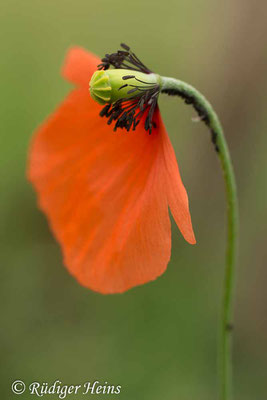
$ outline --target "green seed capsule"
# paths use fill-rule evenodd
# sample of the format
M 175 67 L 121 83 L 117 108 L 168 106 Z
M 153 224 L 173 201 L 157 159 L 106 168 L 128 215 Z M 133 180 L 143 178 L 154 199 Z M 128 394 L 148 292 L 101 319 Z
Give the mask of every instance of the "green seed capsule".
M 152 89 L 160 84 L 160 76 L 153 73 L 146 74 L 138 71 L 134 71 L 123 69 L 112 69 L 108 70 L 96 71 L 93 75 L 89 84 L 91 97 L 97 102 L 102 105 L 109 103 L 113 103 L 120 99 L 129 99 L 142 96 L 146 91 Z

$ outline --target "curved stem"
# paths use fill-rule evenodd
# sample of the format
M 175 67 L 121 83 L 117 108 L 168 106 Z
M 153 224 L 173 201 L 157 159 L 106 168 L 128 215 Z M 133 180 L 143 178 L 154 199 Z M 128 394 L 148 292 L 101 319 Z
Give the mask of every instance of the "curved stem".
M 227 205 L 228 225 L 227 246 L 222 306 L 222 319 L 220 349 L 220 382 L 221 400 L 230 400 L 232 393 L 232 343 L 233 315 L 234 283 L 236 263 L 237 248 L 238 214 L 238 208 L 235 178 L 232 164 L 228 148 L 220 122 L 216 114 L 211 105 L 200 92 L 187 83 L 171 78 L 161 77 L 161 92 L 182 97 L 187 104 L 192 104 L 199 116 L 206 124 L 210 129 L 212 136 L 212 141 L 221 163 L 225 184 Z

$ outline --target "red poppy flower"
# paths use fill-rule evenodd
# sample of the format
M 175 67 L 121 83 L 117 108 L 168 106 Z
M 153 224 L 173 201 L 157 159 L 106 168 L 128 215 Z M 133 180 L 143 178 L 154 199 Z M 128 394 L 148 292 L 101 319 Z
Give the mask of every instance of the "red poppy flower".
M 98 65 L 104 70 L 112 64 L 116 68 L 117 59 L 113 60 L 114 55 L 104 58 L 101 65 L 99 58 L 81 48 L 75 47 L 69 51 L 63 69 L 63 76 L 77 86 L 57 109 L 36 132 L 30 150 L 28 176 L 38 195 L 39 206 L 46 215 L 54 234 L 61 246 L 64 256 L 64 263 L 70 272 L 82 285 L 103 293 L 123 292 L 132 287 L 153 280 L 163 273 L 170 259 L 171 247 L 171 231 L 168 206 L 185 240 L 192 244 L 195 243 L 188 203 L 188 197 L 180 176 L 174 152 L 165 128 L 157 105 L 151 92 L 143 113 L 137 112 L 143 105 L 133 103 L 135 113 L 125 114 L 126 104 L 121 101 L 115 106 L 104 108 L 101 115 L 109 117 L 109 122 L 116 121 L 116 128 L 127 127 L 129 133 L 124 129 L 119 129 L 114 134 L 112 126 L 99 116 L 102 107 L 92 99 L 88 90 L 88 84 Z M 122 60 L 126 58 L 122 51 L 117 53 Z M 119 66 L 124 68 L 125 63 L 120 62 Z

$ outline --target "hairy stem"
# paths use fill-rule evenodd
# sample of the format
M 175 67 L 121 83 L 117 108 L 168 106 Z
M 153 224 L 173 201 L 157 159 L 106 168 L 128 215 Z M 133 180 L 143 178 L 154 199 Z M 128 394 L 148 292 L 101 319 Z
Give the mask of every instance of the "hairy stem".
M 234 283 L 236 264 L 238 224 L 238 205 L 235 178 L 232 164 L 228 148 L 221 124 L 216 114 L 211 105 L 200 92 L 187 83 L 171 78 L 161 77 L 161 92 L 182 97 L 187 104 L 191 104 L 197 112 L 201 120 L 203 120 L 210 130 L 213 144 L 219 157 L 225 183 L 228 223 L 227 246 L 223 294 L 222 309 L 221 338 L 219 344 L 220 368 L 220 400 L 230 400 L 232 395 L 232 342 L 233 320 Z

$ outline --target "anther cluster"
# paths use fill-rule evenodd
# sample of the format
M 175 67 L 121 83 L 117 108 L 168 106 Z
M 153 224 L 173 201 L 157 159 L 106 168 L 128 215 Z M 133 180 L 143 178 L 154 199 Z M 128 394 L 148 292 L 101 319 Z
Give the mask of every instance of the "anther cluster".
M 151 135 L 152 131 L 152 128 L 156 126 L 155 122 L 153 120 L 153 115 L 157 105 L 158 96 L 160 92 L 160 87 L 158 83 L 153 83 L 138 79 L 133 72 L 137 71 L 146 74 L 152 73 L 139 59 L 130 49 L 130 47 L 124 44 L 120 44 L 123 50 L 118 50 L 116 53 L 108 54 L 102 59 L 102 63 L 98 65 L 98 70 L 105 70 L 110 68 L 121 69 L 132 71 L 132 74 L 125 75 L 121 78 L 126 82 L 119 89 L 129 87 L 127 94 L 133 94 L 133 96 L 124 99 L 120 99 L 112 104 L 106 104 L 100 113 L 100 116 L 108 118 L 108 125 L 115 121 L 114 132 L 119 128 L 125 128 L 128 132 L 130 129 L 135 130 L 144 114 L 146 115 L 145 122 L 145 128 Z M 127 80 L 131 80 L 131 84 L 127 83 Z M 133 78 L 135 82 L 133 85 Z

